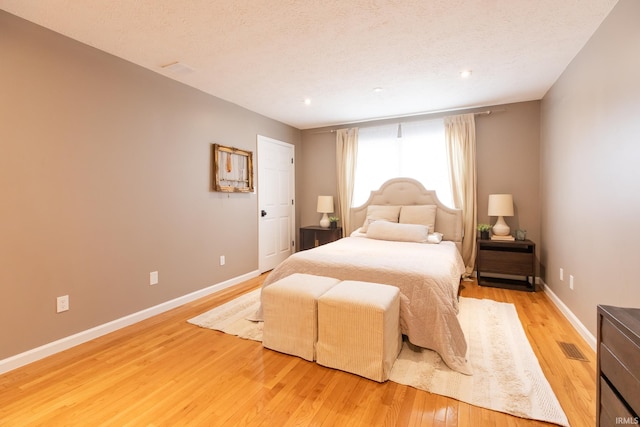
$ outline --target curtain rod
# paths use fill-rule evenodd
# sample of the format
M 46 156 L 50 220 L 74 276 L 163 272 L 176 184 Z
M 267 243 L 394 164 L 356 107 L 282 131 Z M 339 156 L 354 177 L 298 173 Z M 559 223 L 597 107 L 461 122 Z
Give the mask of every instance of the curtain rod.
M 494 113 L 507 111 L 505 110 L 507 109 L 496 109 L 492 110 L 488 110 L 479 112 L 472 113 L 477 116 L 480 115 L 490 115 Z
M 477 116 L 488 116 L 494 113 L 504 112 L 508 110 L 505 109 L 495 109 L 491 110 L 487 110 L 478 112 L 471 113 Z M 343 129 L 348 129 L 346 128 L 339 128 L 335 129 L 323 130 L 312 132 L 313 134 L 330 133 L 334 133 L 338 130 Z M 356 126 L 359 128 L 363 128 L 379 126 L 384 126 L 382 125 L 370 125 L 368 126 L 364 125 L 362 126 Z M 404 118 L 412 118 L 416 116 L 408 116 Z M 397 123 L 402 123 L 402 120 L 398 120 Z M 390 119 L 381 119 L 384 120 L 392 120 Z M 414 121 L 420 121 L 419 119 Z M 427 118 L 423 120 L 428 120 Z M 392 122 L 388 124 L 393 124 Z

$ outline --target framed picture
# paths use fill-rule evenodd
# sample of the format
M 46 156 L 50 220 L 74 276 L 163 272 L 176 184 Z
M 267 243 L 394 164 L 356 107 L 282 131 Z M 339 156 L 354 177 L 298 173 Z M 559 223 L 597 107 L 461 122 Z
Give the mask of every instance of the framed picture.
M 212 186 L 214 191 L 225 192 L 253 192 L 254 188 L 253 181 L 253 165 L 252 152 L 224 146 L 217 144 L 212 144 L 212 153 L 214 169 L 214 181 Z

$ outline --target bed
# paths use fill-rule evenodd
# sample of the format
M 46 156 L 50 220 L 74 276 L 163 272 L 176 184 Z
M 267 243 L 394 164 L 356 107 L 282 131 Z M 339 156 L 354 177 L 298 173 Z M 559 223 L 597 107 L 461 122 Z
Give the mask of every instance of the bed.
M 460 255 L 462 235 L 462 211 L 446 207 L 439 201 L 434 191 L 426 190 L 417 180 L 398 178 L 386 182 L 379 190 L 372 192 L 366 204 L 352 210 L 351 217 L 354 230 L 346 237 L 334 242 L 294 254 L 275 268 L 264 281 L 263 288 L 292 273 L 303 273 L 333 277 L 343 280 L 360 280 L 394 285 L 400 289 L 400 323 L 402 332 L 413 345 L 434 350 L 439 353 L 445 363 L 453 370 L 470 375 L 471 371 L 466 359 L 466 341 L 457 317 L 458 309 L 458 289 L 465 266 Z M 256 320 L 261 320 L 261 308 L 256 314 Z

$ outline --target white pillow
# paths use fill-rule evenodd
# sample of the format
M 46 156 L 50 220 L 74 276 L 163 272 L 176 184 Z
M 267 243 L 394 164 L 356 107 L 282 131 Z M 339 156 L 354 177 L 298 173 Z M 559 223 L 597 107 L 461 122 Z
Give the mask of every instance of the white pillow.
M 443 234 L 438 232 L 436 232 L 428 235 L 427 242 L 430 243 L 434 244 L 438 244 L 442 241 L 443 237 Z
M 367 215 L 363 225 L 362 226 L 362 232 L 366 233 L 370 224 L 376 221 L 385 221 L 394 223 L 398 222 L 400 210 L 401 206 L 385 205 L 371 205 L 367 207 Z
M 419 224 L 428 226 L 430 234 L 435 232 L 435 226 L 437 209 L 437 205 L 406 205 L 401 208 L 399 219 L 399 222 L 405 224 Z
M 375 221 L 370 224 L 366 234 L 366 237 L 381 240 L 424 243 L 428 242 L 428 227 L 423 225 L 413 224 L 402 224 L 383 221 Z

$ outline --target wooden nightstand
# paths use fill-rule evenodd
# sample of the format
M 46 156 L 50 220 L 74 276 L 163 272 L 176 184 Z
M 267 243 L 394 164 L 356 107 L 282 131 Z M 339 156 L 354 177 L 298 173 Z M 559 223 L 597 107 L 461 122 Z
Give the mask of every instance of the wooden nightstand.
M 342 227 L 332 228 L 325 228 L 318 226 L 307 226 L 300 228 L 300 232 L 299 249 L 300 251 L 309 249 L 335 241 L 342 237 Z
M 476 271 L 478 284 L 487 286 L 504 287 L 515 289 L 520 289 L 524 288 L 529 291 L 535 291 L 535 243 L 529 240 L 515 241 L 477 240 L 477 247 Z M 488 273 L 517 276 L 524 276 L 525 280 L 518 280 L 505 278 L 491 277 L 481 277 L 481 273 Z

